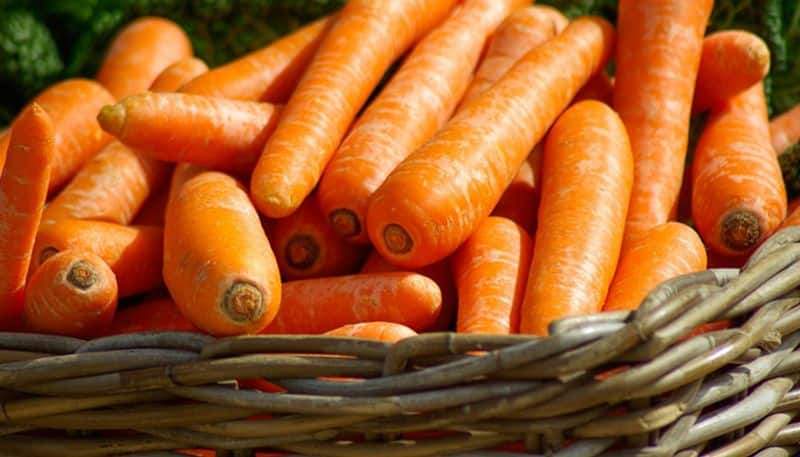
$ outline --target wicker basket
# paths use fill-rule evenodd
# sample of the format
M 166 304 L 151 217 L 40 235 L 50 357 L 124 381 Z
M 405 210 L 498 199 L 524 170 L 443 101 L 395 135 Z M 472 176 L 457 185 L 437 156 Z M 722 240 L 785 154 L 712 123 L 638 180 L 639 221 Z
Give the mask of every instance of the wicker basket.
M 516 442 L 530 454 L 578 457 L 603 456 L 786 456 L 800 453 L 800 403 L 800 389 L 792 390 L 800 375 L 800 249 L 800 228 L 788 228 L 771 237 L 741 270 L 710 270 L 672 280 L 654 289 L 636 313 L 610 313 L 567 319 L 552 324 L 550 337 L 425 334 L 392 345 L 364 340 L 315 336 L 265 336 L 216 339 L 196 333 L 131 334 L 88 341 L 32 334 L 0 334 L 1 456 L 178 456 L 175 450 L 190 448 L 217 449 L 217 456 L 252 456 L 256 449 L 315 456 L 420 456 L 453 454 L 519 457 L 497 447 Z M 263 378 L 287 390 L 281 394 L 240 388 L 235 380 Z M 728 319 L 730 327 L 690 336 L 698 325 Z

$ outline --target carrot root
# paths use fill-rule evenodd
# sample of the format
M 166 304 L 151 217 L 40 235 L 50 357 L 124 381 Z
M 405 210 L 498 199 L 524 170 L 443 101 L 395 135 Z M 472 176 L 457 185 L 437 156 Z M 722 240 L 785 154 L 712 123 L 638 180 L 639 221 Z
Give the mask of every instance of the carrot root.
M 227 317 L 236 322 L 248 323 L 256 321 L 264 314 L 263 295 L 259 289 L 251 284 L 243 282 L 235 282 L 226 292 L 222 301 L 221 307 L 223 312 Z
M 744 210 L 737 210 L 731 212 L 725 216 L 721 222 L 721 238 L 724 244 L 734 250 L 744 251 L 754 247 L 761 237 L 761 232 L 758 217 L 750 211 Z

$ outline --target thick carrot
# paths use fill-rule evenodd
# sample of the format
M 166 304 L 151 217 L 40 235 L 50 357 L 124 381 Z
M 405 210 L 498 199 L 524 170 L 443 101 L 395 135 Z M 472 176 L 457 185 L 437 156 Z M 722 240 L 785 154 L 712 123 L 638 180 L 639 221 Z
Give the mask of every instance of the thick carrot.
M 506 334 L 517 333 L 519 329 L 520 307 L 525 294 L 532 253 L 532 241 L 530 235 L 520 226 L 509 219 L 501 217 L 488 217 L 476 231 L 459 249 L 453 258 L 452 265 L 458 291 L 458 314 L 456 330 L 462 333 L 475 333 Z
M 633 159 L 625 127 L 618 115 L 605 104 L 595 101 L 584 101 L 570 107 L 553 126 L 546 141 L 542 170 L 542 195 L 532 260 L 525 297 L 521 310 L 520 333 L 547 335 L 549 322 L 564 317 L 601 311 L 620 256 L 625 218 L 633 181 Z
M 772 145 L 776 153 L 780 154 L 787 150 L 792 146 L 800 142 L 800 103 L 791 109 L 773 118 L 770 123 L 770 129 Z
M 697 144 L 692 168 L 692 215 L 698 231 L 709 248 L 729 256 L 748 253 L 776 230 L 786 216 L 787 206 L 787 196 L 779 164 L 770 140 L 766 104 L 763 86 L 759 83 L 731 99 L 717 111 L 713 111 Z
M 159 298 L 147 300 L 117 311 L 107 333 L 108 335 L 153 331 L 177 331 L 200 332 L 180 311 L 174 301 L 169 298 Z
M 25 321 L 30 329 L 37 332 L 87 338 L 95 337 L 104 333 L 110 325 L 116 309 L 117 301 L 117 283 L 113 273 L 107 264 L 95 254 L 72 250 L 58 253 L 47 260 L 32 276 L 26 290 L 24 307 Z
M 412 272 L 388 272 L 291 281 L 283 284 L 283 296 L 278 314 L 270 325 L 260 333 L 267 334 L 320 334 L 348 324 L 375 321 L 386 321 L 405 325 L 416 331 L 427 329 L 435 322 L 440 308 L 441 296 L 438 286 L 429 278 Z
M 656 226 L 630 242 L 623 251 L 604 306 L 602 311 L 635 310 L 650 291 L 662 282 L 683 274 L 704 270 L 707 266 L 707 258 L 705 246 L 697 233 L 687 225 L 676 222 L 669 222 L 660 226 Z
M 755 34 L 742 30 L 728 30 L 714 33 L 704 38 L 699 69 L 697 75 L 692 111 L 696 114 L 722 104 L 728 99 L 743 91 L 762 80 L 769 73 L 770 63 L 770 51 L 765 42 Z
M 2 170 L 5 163 L 8 146 L 10 139 L 10 133 L 8 130 L 4 130 L 0 135 L 0 170 Z
M 26 277 L 37 232 L 46 198 L 55 145 L 53 124 L 45 110 L 34 102 L 15 120 L 10 136 L 7 158 L 0 181 L 0 273 L 0 329 L 14 329 L 21 323 Z
M 634 156 L 634 183 L 626 227 L 626 239 L 636 237 L 637 233 L 662 224 L 674 218 L 677 208 L 687 149 L 692 99 L 700 61 L 703 37 L 712 7 L 713 0 L 670 0 L 656 1 L 620 0 L 617 23 L 619 38 L 617 49 L 613 106 L 623 120 L 629 135 Z
M 288 217 L 269 221 L 267 231 L 270 243 L 274 250 L 283 279 L 288 280 L 327 276 L 336 276 L 355 273 L 359 268 L 367 253 L 367 247 L 348 243 L 336 234 L 319 208 L 314 193 L 296 211 Z
M 535 232 L 536 219 L 540 196 L 540 177 L 541 161 L 543 146 L 537 145 L 526 161 L 524 161 L 517 174 L 509 185 L 492 211 L 493 216 L 505 217 L 512 220 L 518 224 L 529 234 Z
M 470 81 L 484 42 L 520 1 L 517 0 L 468 0 L 417 45 L 394 76 L 361 116 L 334 155 L 327 167 L 319 184 L 319 203 L 337 233 L 349 240 L 360 243 L 370 243 L 365 228 L 366 212 L 369 198 L 394 168 L 411 153 L 429 139 L 451 116 Z
M 257 208 L 265 215 L 274 218 L 283 217 L 295 211 L 316 186 L 325 166 L 339 145 L 351 123 L 390 65 L 408 48 L 447 16 L 457 0 L 397 0 L 390 2 L 376 2 L 372 0 L 350 0 L 338 14 L 336 21 L 323 39 L 317 52 L 287 104 L 277 128 L 264 149 L 251 178 L 251 194 Z
M 368 339 L 373 340 L 394 343 L 400 340 L 417 335 L 415 331 L 406 326 L 397 323 L 377 321 L 378 322 L 366 322 L 346 325 L 323 333 L 329 336 L 337 336 Z
M 108 222 L 66 219 L 67 220 L 49 221 L 42 224 L 37 235 L 31 263 L 31 272 L 35 271 L 49 257 L 58 252 L 71 250 L 98 255 L 110 266 L 117 279 L 120 297 L 127 297 L 152 290 L 162 284 L 163 232 L 162 227 L 148 226 L 129 226 Z
M 197 327 L 214 335 L 228 335 L 258 332 L 273 320 L 281 301 L 281 285 L 278 267 L 257 213 L 240 183 L 230 176 L 217 172 L 200 172 L 184 182 L 168 204 L 164 234 L 164 281 L 182 313 Z
M 194 57 L 186 57 L 175 62 L 164 69 L 150 85 L 149 90 L 156 92 L 171 92 L 178 91 L 183 85 L 208 72 L 208 67 L 205 62 L 198 58 Z
M 193 51 L 189 39 L 181 27 L 165 18 L 155 17 L 142 17 L 125 26 L 113 39 L 101 65 L 96 78 L 102 85 L 106 87 L 117 100 L 147 90 L 159 74 L 170 65 L 181 59 L 192 56 Z
M 142 207 L 137 213 L 132 222 L 135 225 L 143 225 L 162 226 L 163 228 L 168 196 L 169 198 L 169 188 L 164 188 L 155 194 L 151 195 L 149 199 L 145 201 Z
M 263 101 L 275 103 L 285 103 L 289 98 L 301 76 L 319 46 L 322 39 L 334 21 L 334 16 L 329 16 L 315 21 L 276 41 L 263 48 L 250 53 L 224 65 L 217 67 L 185 84 L 179 91 L 186 93 L 253 101 Z
M 610 105 L 613 100 L 614 86 L 611 79 L 604 70 L 596 74 L 582 87 L 573 100 L 573 104 L 584 100 L 596 100 Z
M 497 83 L 459 111 L 430 141 L 413 153 L 391 173 L 370 200 L 367 218 L 369 236 L 378 251 L 391 262 L 405 268 L 413 268 L 433 263 L 450 255 L 491 212 L 529 154 L 581 86 L 604 65 L 613 47 L 613 27 L 601 18 L 582 18 L 573 22 L 559 35 L 528 53 Z
M 276 127 L 280 109 L 275 105 L 177 93 L 146 93 L 127 97 L 116 104 L 104 107 L 97 118 L 103 129 L 117 137 L 121 142 L 137 150 L 148 157 L 163 161 L 192 163 L 214 169 L 236 172 L 249 172 L 253 167 L 265 143 Z

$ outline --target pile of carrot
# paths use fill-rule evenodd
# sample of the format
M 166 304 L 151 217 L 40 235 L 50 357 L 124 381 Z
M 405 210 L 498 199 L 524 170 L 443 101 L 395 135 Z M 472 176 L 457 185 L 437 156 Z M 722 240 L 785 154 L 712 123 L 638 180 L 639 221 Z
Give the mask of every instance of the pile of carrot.
M 62 80 L 36 95 L 0 137 L 0 329 L 92 338 L 126 332 L 180 330 L 221 336 L 245 334 L 324 334 L 392 341 L 429 331 L 547 335 L 550 324 L 559 318 L 615 310 L 635 310 L 652 288 L 670 278 L 716 266 L 740 266 L 763 241 L 781 227 L 800 224 L 800 204 L 789 205 L 778 157 L 800 141 L 800 106 L 769 120 L 762 81 L 769 70 L 770 50 L 760 38 L 741 29 L 706 34 L 713 0 L 620 1 L 616 26 L 599 17 L 566 18 L 560 11 L 525 0 L 349 0 L 343 8 L 231 63 L 210 69 L 196 57 L 182 29 L 164 18 L 138 18 L 115 37 L 95 79 Z M 694 151 L 689 151 L 689 121 L 698 114 L 708 117 Z

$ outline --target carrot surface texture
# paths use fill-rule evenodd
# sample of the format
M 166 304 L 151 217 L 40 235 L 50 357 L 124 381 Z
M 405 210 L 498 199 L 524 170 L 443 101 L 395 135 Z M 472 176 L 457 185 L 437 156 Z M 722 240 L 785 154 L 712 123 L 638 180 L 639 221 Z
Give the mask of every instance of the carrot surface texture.
M 188 82 L 208 72 L 208 67 L 204 61 L 195 57 L 185 57 L 173 63 L 164 69 L 155 79 L 149 87 L 149 91 L 160 92 L 173 92 L 178 90 Z
M 617 114 L 605 104 L 595 101 L 584 101 L 570 107 L 553 126 L 546 140 L 542 169 L 542 194 L 532 259 L 525 296 L 521 309 L 520 333 L 548 335 L 548 325 L 554 320 L 568 316 L 595 313 L 601 310 L 620 255 L 624 225 L 633 179 L 633 158 L 625 127 Z
M 172 331 L 201 332 L 180 311 L 174 301 L 170 298 L 157 298 L 144 301 L 117 311 L 106 334 L 113 335 L 127 333 L 159 331 Z
M 26 279 L 34 244 L 46 198 L 55 144 L 53 123 L 44 109 L 34 102 L 24 110 L 14 123 L 10 135 L 7 157 L 0 180 L 0 273 L 0 329 L 14 329 L 21 323 Z
M 415 331 L 406 326 L 396 323 L 395 322 L 368 322 L 345 325 L 341 327 L 323 333 L 328 336 L 336 336 L 367 339 L 391 343 L 394 343 L 400 340 L 417 335 Z
M 733 256 L 750 252 L 763 240 L 774 232 L 785 218 L 787 209 L 787 196 L 778 160 L 771 144 L 763 84 L 759 83 L 731 99 L 719 111 L 713 111 L 697 144 L 692 171 L 692 215 L 699 233 L 709 248 L 723 255 Z
M 36 332 L 86 338 L 98 337 L 105 332 L 110 325 L 116 309 L 117 301 L 117 284 L 114 274 L 106 263 L 96 255 L 84 252 L 68 250 L 59 253 L 49 258 L 32 276 L 26 290 L 24 309 L 25 319 L 29 328 Z
M 794 145 L 800 142 L 800 103 L 789 110 L 773 118 L 770 123 L 771 142 L 776 153 L 780 154 L 784 152 Z
M 2 170 L 5 163 L 8 146 L 10 139 L 10 133 L 8 130 L 4 130 L 0 135 L 0 170 Z
M 131 223 L 134 225 L 151 225 L 163 227 L 169 193 L 169 188 L 163 188 L 144 202 L 142 206 Z
M 273 322 L 260 333 L 267 334 L 320 334 L 348 324 L 376 321 L 384 321 L 398 323 L 419 331 L 429 328 L 435 321 L 439 312 L 441 300 L 440 290 L 434 281 L 419 274 L 407 272 L 388 272 L 291 281 L 283 284 L 283 297 L 279 311 Z
M 619 0 L 617 29 L 619 34 L 617 49 L 613 107 L 619 114 L 627 128 L 634 156 L 634 184 L 626 226 L 626 239 L 635 238 L 637 234 L 674 218 L 677 208 L 687 150 L 692 101 L 701 55 L 704 33 L 712 7 L 713 0 L 667 0 L 659 1 Z
M 491 214 L 495 216 L 505 217 L 519 224 L 527 233 L 531 234 L 535 232 L 537 212 L 540 198 L 541 160 L 543 148 L 539 143 L 524 162 L 516 175 L 501 197 Z
M 281 299 L 281 287 L 278 267 L 257 213 L 240 183 L 228 175 L 217 172 L 200 172 L 186 179 L 168 203 L 164 233 L 164 280 L 179 309 L 197 327 L 214 335 L 229 335 L 258 332 L 271 322 L 278 310 Z
M 456 332 L 467 333 L 509 334 L 518 333 L 519 327 L 520 307 L 525 294 L 532 253 L 532 240 L 529 234 L 519 225 L 508 219 L 500 217 L 489 217 L 459 249 L 453 257 L 453 269 L 458 291 L 458 314 Z
M 356 116 L 390 65 L 417 40 L 425 35 L 448 15 L 457 0 L 350 0 L 338 14 L 336 21 L 326 35 L 288 102 L 275 131 L 264 148 L 251 179 L 251 192 L 254 202 L 261 213 L 273 218 L 283 217 L 295 211 L 316 186 L 325 167 Z
M 529 154 L 581 86 L 606 63 L 613 47 L 613 27 L 601 18 L 582 18 L 576 20 L 546 45 L 535 48 L 525 56 L 497 83 L 459 111 L 434 137 L 399 165 L 371 197 L 367 215 L 367 227 L 371 241 L 384 258 L 404 268 L 414 268 L 433 263 L 450 255 L 491 212 Z

